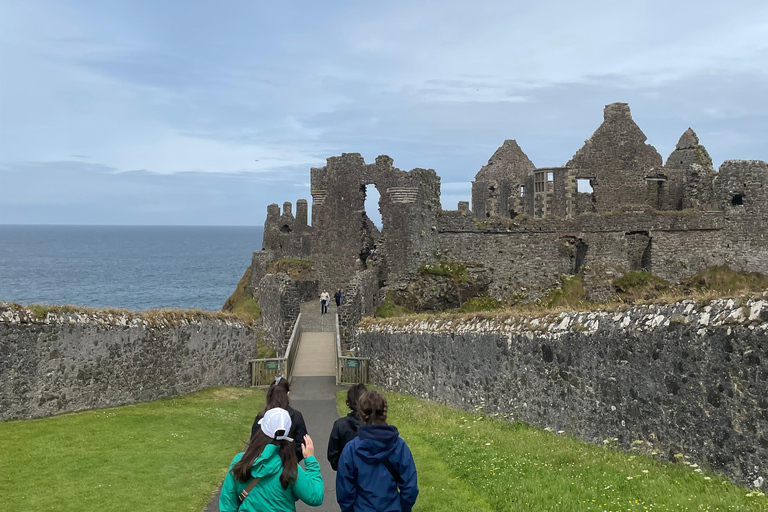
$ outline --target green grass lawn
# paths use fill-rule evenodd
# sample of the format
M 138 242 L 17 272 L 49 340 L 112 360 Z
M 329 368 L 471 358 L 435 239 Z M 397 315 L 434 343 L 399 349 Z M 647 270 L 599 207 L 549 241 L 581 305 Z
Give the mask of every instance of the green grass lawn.
M 264 395 L 262 391 L 240 388 L 214 388 L 185 396 L 136 405 L 77 413 L 36 420 L 0 422 L 0 508 L 3 512 L 24 511 L 124 511 L 128 512 L 174 510 L 198 512 L 202 510 L 221 481 L 234 454 L 241 450 L 249 435 L 254 416 L 264 405 Z
M 653 458 L 591 445 L 522 424 L 503 422 L 395 393 L 386 393 L 389 406 L 389 422 L 397 427 L 411 449 L 417 464 L 420 493 L 414 512 L 455 510 L 478 511 L 640 511 L 648 510 L 697 511 L 768 511 L 768 499 L 698 467 L 682 464 L 667 464 Z M 340 392 L 337 401 L 340 412 L 346 414 L 345 392 Z

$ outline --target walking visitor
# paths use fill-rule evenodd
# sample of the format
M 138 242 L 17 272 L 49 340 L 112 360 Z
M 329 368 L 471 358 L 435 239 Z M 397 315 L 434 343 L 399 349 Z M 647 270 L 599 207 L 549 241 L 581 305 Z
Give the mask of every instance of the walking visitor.
M 296 458 L 300 462 L 304 458 L 302 448 L 304 437 L 307 433 L 305 422 L 302 413 L 289 406 L 290 389 L 290 385 L 286 378 L 278 376 L 272 384 L 267 392 L 265 409 L 257 414 L 252 427 L 251 434 L 252 438 L 260 429 L 259 422 L 268 410 L 277 407 L 287 410 L 291 419 L 291 427 L 288 436 L 296 440 L 295 445 Z
M 368 512 L 395 511 L 410 512 L 418 495 L 416 467 L 411 453 L 405 441 L 400 437 L 397 428 L 386 423 L 387 413 L 387 402 L 383 395 L 375 391 L 367 391 L 358 399 L 358 411 L 363 422 L 358 431 L 358 436 L 350 441 L 343 449 L 337 470 L 336 485 L 337 500 L 342 512 Z
M 293 439 L 287 435 L 292 426 L 290 415 L 287 410 L 280 408 L 268 409 L 259 423 L 259 429 L 251 438 L 245 451 L 237 454 L 233 459 L 221 490 L 219 505 L 221 512 L 295 512 L 295 503 L 298 499 L 311 506 L 320 506 L 323 501 L 323 482 L 318 461 L 314 458 L 314 447 L 311 438 L 306 434 L 302 448 L 306 468 L 300 466 L 296 458 Z
M 337 290 L 334 296 L 335 302 L 337 307 L 339 307 L 341 305 L 341 301 L 343 296 L 341 290 L 342 289 L 337 289 Z
M 320 297 L 321 301 L 321 315 L 327 313 L 328 311 L 328 305 L 330 301 L 330 296 L 326 290 L 323 290 L 323 291 Z
M 367 389 L 364 384 L 358 384 L 348 389 L 346 404 L 350 411 L 347 415 L 335 421 L 328 443 L 327 458 L 333 470 L 337 470 L 339 459 L 346 444 L 356 437 L 362 421 L 357 411 L 359 398 Z

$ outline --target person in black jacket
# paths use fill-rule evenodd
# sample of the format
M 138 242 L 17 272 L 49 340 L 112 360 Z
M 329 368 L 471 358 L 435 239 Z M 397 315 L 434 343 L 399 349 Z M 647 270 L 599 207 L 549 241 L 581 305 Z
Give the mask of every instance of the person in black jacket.
M 358 399 L 367 389 L 364 384 L 358 384 L 348 389 L 346 405 L 350 408 L 350 412 L 344 417 L 338 419 L 334 423 L 328 444 L 327 458 L 334 471 L 336 471 L 341 454 L 346 444 L 357 436 L 358 427 L 363 423 L 357 411 L 358 407 Z
M 289 406 L 289 395 L 290 385 L 286 379 L 278 376 L 275 381 L 271 384 L 267 393 L 265 409 L 257 414 L 252 427 L 251 436 L 261 429 L 258 423 L 266 411 L 272 408 L 277 407 L 283 408 L 289 413 L 291 420 L 291 427 L 288 436 L 295 440 L 295 448 L 298 461 L 303 461 L 303 456 L 302 447 L 304 443 L 304 436 L 307 435 L 307 431 L 303 416 L 300 412 Z

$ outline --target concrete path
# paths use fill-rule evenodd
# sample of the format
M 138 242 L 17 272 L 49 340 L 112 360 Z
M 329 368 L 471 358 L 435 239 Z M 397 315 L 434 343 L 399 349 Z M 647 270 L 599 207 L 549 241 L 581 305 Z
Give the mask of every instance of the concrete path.
M 329 308 L 329 313 L 321 316 L 319 300 L 301 304 L 303 332 L 294 368 L 290 397 L 291 406 L 302 413 L 309 433 L 315 445 L 315 456 L 320 465 L 324 483 L 324 504 L 319 507 L 310 507 L 300 501 L 296 503 L 296 511 L 301 512 L 313 511 L 318 512 L 339 511 L 335 491 L 335 474 L 327 460 L 327 444 L 333 424 L 339 417 L 336 407 L 336 392 L 347 388 L 335 386 L 335 365 L 336 361 L 335 344 L 335 304 Z M 219 489 L 203 512 L 218 512 Z
M 310 507 L 301 502 L 296 502 L 296 511 L 301 512 L 314 511 L 323 512 L 340 511 L 336 501 L 335 484 L 336 473 L 331 467 L 327 459 L 327 445 L 333 424 L 339 417 L 336 407 L 336 392 L 346 388 L 335 386 L 335 376 L 331 377 L 295 377 L 292 382 L 291 389 L 291 406 L 303 413 L 308 432 L 312 439 L 315 446 L 315 456 L 320 464 L 324 485 L 324 501 L 321 507 Z

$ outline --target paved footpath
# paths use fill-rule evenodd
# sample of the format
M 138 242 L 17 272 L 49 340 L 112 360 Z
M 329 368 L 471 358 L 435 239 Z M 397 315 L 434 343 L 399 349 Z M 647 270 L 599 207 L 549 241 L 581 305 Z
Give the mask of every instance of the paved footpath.
M 309 433 L 315 445 L 315 455 L 320 465 L 324 483 L 324 503 L 319 507 L 310 507 L 300 501 L 296 503 L 296 511 L 301 512 L 311 511 L 322 512 L 339 511 L 335 493 L 335 474 L 327 460 L 327 444 L 333 424 L 339 417 L 336 407 L 336 392 L 347 388 L 335 386 L 335 304 L 329 310 L 329 314 L 320 316 L 319 300 L 302 304 L 302 335 L 291 384 L 290 400 L 291 406 L 302 413 Z M 203 512 L 218 512 L 219 491 L 218 490 Z

